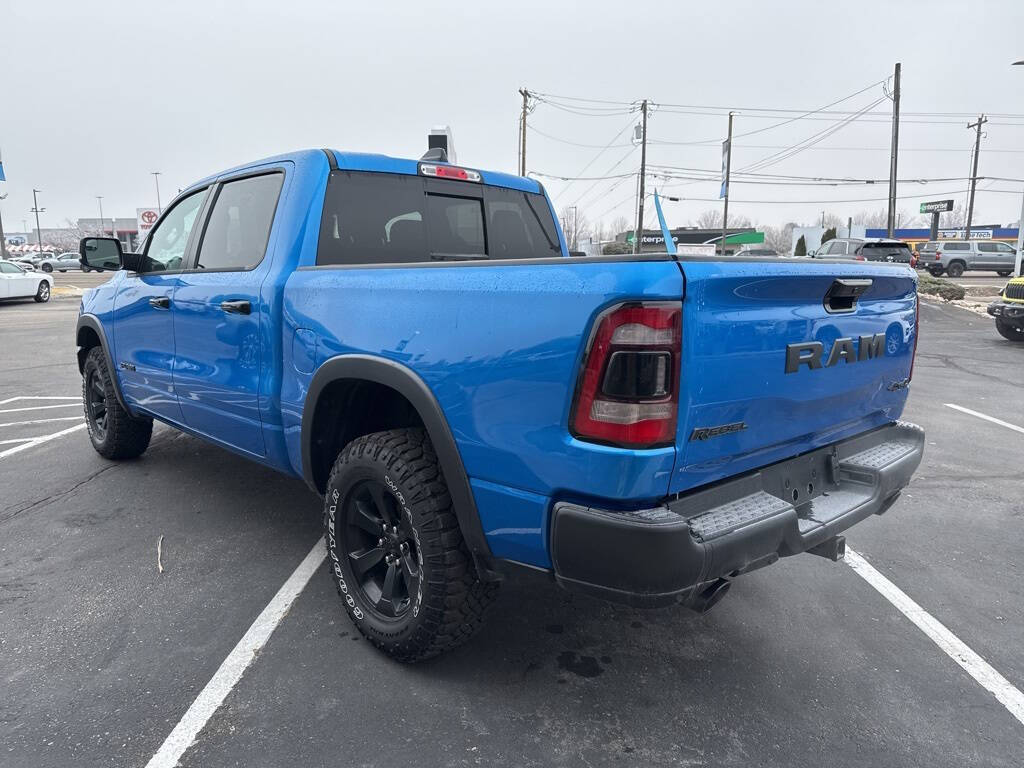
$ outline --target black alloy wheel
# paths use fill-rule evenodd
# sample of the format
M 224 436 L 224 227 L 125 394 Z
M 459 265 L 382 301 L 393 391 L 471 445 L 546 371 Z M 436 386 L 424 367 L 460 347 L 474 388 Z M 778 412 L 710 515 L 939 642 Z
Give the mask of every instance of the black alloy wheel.
M 94 368 L 88 372 L 85 389 L 86 405 L 86 411 L 92 432 L 100 443 L 106 439 L 108 407 L 104 385 L 100 377 L 100 371 Z
M 401 618 L 408 612 L 417 593 L 421 576 L 418 560 L 417 543 L 409 522 L 401 513 L 401 507 L 393 492 L 377 479 L 366 479 L 355 485 L 346 499 L 344 510 L 345 530 L 344 537 L 345 549 L 362 598 L 380 617 L 387 619 Z

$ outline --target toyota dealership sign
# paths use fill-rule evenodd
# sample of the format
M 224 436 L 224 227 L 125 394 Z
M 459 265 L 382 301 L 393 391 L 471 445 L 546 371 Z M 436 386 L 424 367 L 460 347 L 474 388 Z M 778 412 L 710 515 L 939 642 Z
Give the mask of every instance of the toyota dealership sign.
M 137 217 L 138 235 L 140 239 L 146 236 L 158 219 L 159 214 L 157 209 L 147 208 L 137 208 Z

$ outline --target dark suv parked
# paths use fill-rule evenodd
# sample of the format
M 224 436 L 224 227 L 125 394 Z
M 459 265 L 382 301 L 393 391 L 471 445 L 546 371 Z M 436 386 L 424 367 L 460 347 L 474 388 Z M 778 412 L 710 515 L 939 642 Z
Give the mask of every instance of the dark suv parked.
M 895 263 L 912 264 L 913 255 L 908 244 L 901 241 L 878 238 L 835 238 L 822 244 L 821 248 L 811 254 L 812 258 L 829 259 L 851 259 L 865 261 L 877 261 Z

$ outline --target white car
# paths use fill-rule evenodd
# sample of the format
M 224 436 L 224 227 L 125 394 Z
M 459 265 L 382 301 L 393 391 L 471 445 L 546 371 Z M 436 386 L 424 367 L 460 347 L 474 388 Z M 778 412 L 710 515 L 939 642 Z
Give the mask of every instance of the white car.
M 21 298 L 33 298 L 38 302 L 48 302 L 52 293 L 53 281 L 52 275 L 26 271 L 15 263 L 8 261 L 0 261 L 0 299 Z

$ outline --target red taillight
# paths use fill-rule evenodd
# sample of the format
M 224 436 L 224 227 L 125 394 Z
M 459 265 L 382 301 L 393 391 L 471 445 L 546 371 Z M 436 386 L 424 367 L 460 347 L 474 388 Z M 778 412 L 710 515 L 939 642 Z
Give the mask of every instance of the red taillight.
M 571 420 L 572 432 L 578 438 L 631 447 L 650 447 L 674 442 L 678 409 L 678 383 L 681 347 L 681 304 L 676 302 L 651 302 L 619 305 L 604 312 L 597 318 L 578 384 Z
M 936 251 L 935 254 L 935 260 L 940 260 L 941 258 L 941 253 L 940 251 Z
M 460 167 L 436 164 L 420 164 L 419 169 L 422 175 L 481 183 L 481 175 L 476 171 Z
M 856 254 L 854 258 L 859 261 L 864 261 L 867 259 L 861 254 Z

